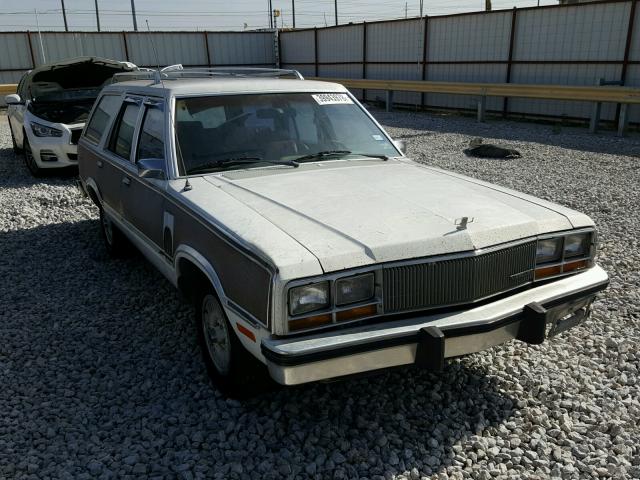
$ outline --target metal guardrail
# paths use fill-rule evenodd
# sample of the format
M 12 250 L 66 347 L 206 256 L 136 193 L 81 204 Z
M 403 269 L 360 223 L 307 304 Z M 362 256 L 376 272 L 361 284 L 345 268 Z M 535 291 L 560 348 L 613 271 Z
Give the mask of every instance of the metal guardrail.
M 484 121 L 486 112 L 486 96 L 530 98 L 553 100 L 586 101 L 596 104 L 607 102 L 621 104 L 620 117 L 618 127 L 618 134 L 623 135 L 628 123 L 629 115 L 629 106 L 633 104 L 640 104 L 640 88 L 626 87 L 598 86 L 533 85 L 524 84 L 444 82 L 391 80 L 353 79 L 318 77 L 306 78 L 311 79 L 339 83 L 348 88 L 370 89 L 386 91 L 386 102 L 388 112 L 393 106 L 393 91 L 466 95 L 479 97 L 478 106 L 478 121 Z M 599 117 L 599 108 L 597 112 L 598 118 L 591 120 L 592 131 L 596 130 Z
M 306 77 L 310 79 L 339 83 L 348 88 L 382 90 L 386 92 L 386 103 L 388 112 L 392 109 L 394 91 L 467 95 L 479 97 L 477 117 L 479 121 L 484 121 L 486 114 L 486 96 L 530 98 L 553 100 L 586 101 L 592 102 L 599 108 L 594 108 L 594 116 L 591 120 L 591 131 L 596 132 L 600 112 L 599 103 L 615 103 L 621 105 L 618 127 L 618 134 L 623 136 L 629 121 L 629 105 L 640 104 L 640 88 L 612 86 L 580 86 L 507 84 L 419 81 L 389 80 L 331 78 L 323 77 Z M 0 96 L 16 93 L 17 84 L 0 84 Z
M 0 95 L 4 96 L 5 95 L 16 93 L 17 88 L 17 84 L 0 84 Z

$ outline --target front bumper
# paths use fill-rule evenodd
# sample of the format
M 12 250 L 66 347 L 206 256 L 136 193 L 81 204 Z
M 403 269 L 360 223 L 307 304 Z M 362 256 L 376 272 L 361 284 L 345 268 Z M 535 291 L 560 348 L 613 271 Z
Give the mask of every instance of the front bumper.
M 52 126 L 62 131 L 62 137 L 37 137 L 31 130 L 30 125 L 26 125 L 25 129 L 34 158 L 39 168 L 60 168 L 72 166 L 77 166 L 77 144 L 72 143 L 72 131 L 78 130 L 83 128 L 83 124 L 78 124 L 69 126 L 62 124 L 53 124 L 47 123 L 46 126 Z
M 441 369 L 445 359 L 481 351 L 514 339 L 536 344 L 582 322 L 589 314 L 591 304 L 598 292 L 606 288 L 609 282 L 606 272 L 598 265 L 584 272 L 557 280 L 468 310 L 428 315 L 301 337 L 266 339 L 262 341 L 261 349 L 272 377 L 281 384 L 292 385 L 344 376 L 403 365 L 416 364 L 435 370 Z

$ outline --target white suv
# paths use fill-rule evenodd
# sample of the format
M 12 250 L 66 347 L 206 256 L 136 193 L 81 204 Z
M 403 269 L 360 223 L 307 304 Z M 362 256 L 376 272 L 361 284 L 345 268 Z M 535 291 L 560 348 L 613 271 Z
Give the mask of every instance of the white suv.
M 100 90 L 105 84 L 110 82 L 114 74 L 135 70 L 136 66 L 130 63 L 93 57 L 79 57 L 38 67 L 24 74 L 19 83 L 16 94 L 8 94 L 5 98 L 14 151 L 24 155 L 26 165 L 34 176 L 40 175 L 42 169 L 67 167 L 77 165 L 77 143 L 88 115 Z

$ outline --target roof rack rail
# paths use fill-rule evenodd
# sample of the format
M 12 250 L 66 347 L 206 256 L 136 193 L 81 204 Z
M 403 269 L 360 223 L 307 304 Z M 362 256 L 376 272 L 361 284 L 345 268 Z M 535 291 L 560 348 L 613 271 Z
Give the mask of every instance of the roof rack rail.
M 119 82 L 133 80 L 154 80 L 157 84 L 161 79 L 194 78 L 235 77 L 243 78 L 250 77 L 275 78 L 290 78 L 304 80 L 304 78 L 297 70 L 289 69 L 262 68 L 252 67 L 198 67 L 184 68 L 179 64 L 166 67 L 159 70 L 154 69 L 142 68 L 136 71 L 119 73 L 114 75 L 114 82 Z

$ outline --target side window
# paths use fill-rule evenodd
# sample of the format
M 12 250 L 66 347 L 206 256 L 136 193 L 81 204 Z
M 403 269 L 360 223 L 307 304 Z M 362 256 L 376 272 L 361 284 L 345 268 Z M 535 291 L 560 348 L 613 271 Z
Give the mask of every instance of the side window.
M 93 143 L 99 144 L 104 133 L 111 120 L 115 115 L 120 101 L 120 97 L 115 95 L 105 95 L 100 100 L 88 124 L 84 134 L 84 137 Z
M 130 159 L 133 139 L 138 115 L 140 108 L 139 103 L 125 103 L 121 109 L 114 128 L 109 146 L 109 150 L 121 157 L 128 160 Z
M 164 117 L 162 108 L 158 106 L 147 107 L 145 112 L 138 145 L 136 161 L 143 159 L 164 159 Z

